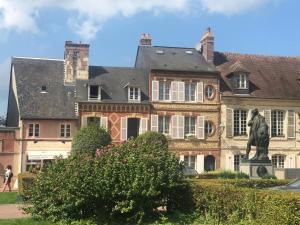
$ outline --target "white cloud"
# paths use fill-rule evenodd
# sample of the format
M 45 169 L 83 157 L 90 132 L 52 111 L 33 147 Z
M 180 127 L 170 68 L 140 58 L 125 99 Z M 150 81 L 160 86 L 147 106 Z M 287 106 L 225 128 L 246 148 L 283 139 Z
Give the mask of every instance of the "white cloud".
M 218 13 L 228 15 L 233 15 L 238 14 L 255 9 L 265 4 L 271 0 L 201 0 L 202 5 L 205 11 L 206 10 L 207 10 L 212 13 Z
M 170 1 L 162 0 L 0 0 L 0 29 L 14 29 L 20 31 L 39 32 L 39 27 L 37 23 L 40 14 L 43 9 L 54 8 L 62 9 L 66 11 L 71 12 L 73 16 L 69 18 L 68 23 L 73 30 L 82 38 L 87 41 L 93 39 L 104 23 L 111 18 L 119 16 L 126 17 L 132 16 L 141 12 L 151 12 L 155 14 L 165 12 L 188 12 L 191 7 L 194 9 L 203 7 L 203 10 L 208 12 L 226 14 L 226 15 L 237 14 L 249 10 L 251 10 L 263 4 L 268 1 L 279 1 L 277 0 L 168 0 Z
M 9 86 L 10 74 L 10 58 L 8 58 L 1 63 L 0 64 L 0 103 L 0 115 L 3 115 L 6 111 L 7 99 Z

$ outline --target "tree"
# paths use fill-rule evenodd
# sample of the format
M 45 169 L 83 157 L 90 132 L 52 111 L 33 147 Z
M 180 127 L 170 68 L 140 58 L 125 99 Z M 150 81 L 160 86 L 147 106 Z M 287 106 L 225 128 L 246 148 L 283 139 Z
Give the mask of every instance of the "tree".
M 6 116 L 2 115 L 1 117 L 0 115 L 0 126 L 6 126 Z
M 111 138 L 109 133 L 104 129 L 98 125 L 93 123 L 86 126 L 88 127 L 83 128 L 76 133 L 72 143 L 72 154 L 78 154 L 80 155 L 84 153 L 87 153 L 94 156 L 97 150 L 98 149 L 108 145 L 111 144 Z

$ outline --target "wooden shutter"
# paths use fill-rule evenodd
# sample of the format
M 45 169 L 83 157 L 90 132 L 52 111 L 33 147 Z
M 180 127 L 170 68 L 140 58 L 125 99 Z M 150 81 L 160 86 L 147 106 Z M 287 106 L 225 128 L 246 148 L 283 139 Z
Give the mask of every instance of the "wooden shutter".
M 178 137 L 178 131 L 177 126 L 178 128 L 177 116 L 175 115 L 174 114 L 171 118 L 171 135 L 173 139 L 179 138 Z
M 288 155 L 285 157 L 284 168 L 296 168 L 296 155 L 290 154 L 292 155 Z
M 174 101 L 178 101 L 178 82 L 176 81 L 172 81 L 171 84 L 171 100 Z
M 86 116 L 82 116 L 81 121 L 81 128 L 83 128 L 87 126 L 87 117 Z
M 226 137 L 230 138 L 233 137 L 233 109 L 227 108 L 226 111 Z
M 184 162 L 184 155 L 180 155 L 179 161 L 182 162 Z
M 287 137 L 290 138 L 295 138 L 295 112 L 291 110 L 288 110 L 288 118 L 287 133 Z
M 178 125 L 178 139 L 184 139 L 184 116 L 177 116 L 178 122 L 177 121 Z
M 107 132 L 108 128 L 108 117 L 101 117 L 100 120 L 100 121 L 101 124 L 100 124 Z
M 226 154 L 225 157 L 225 169 L 228 170 L 234 170 L 234 155 L 232 154 Z
M 203 102 L 203 91 L 204 93 L 203 86 L 203 82 L 198 82 L 197 84 L 196 91 L 197 89 L 196 98 L 198 102 Z
M 141 118 L 140 121 L 139 131 L 139 135 L 144 133 L 147 132 L 148 128 L 147 129 L 148 125 L 148 118 Z
M 269 131 L 271 134 L 271 110 L 264 110 L 264 114 L 265 120 L 267 124 L 269 127 Z
M 198 116 L 197 119 L 197 123 L 196 130 L 197 138 L 200 139 L 205 139 L 205 134 L 204 125 L 205 123 L 204 116 Z
M 183 82 L 177 82 L 178 88 L 178 101 L 179 101 L 183 102 L 185 99 L 185 83 Z
M 126 141 L 127 139 L 127 117 L 122 117 L 121 120 L 121 141 Z
M 152 83 L 152 101 L 158 101 L 159 99 L 159 81 L 157 81 L 153 80 Z
M 196 160 L 196 170 L 198 174 L 203 173 L 204 171 L 204 155 L 197 155 Z
M 151 115 L 151 131 L 153 131 L 158 132 L 158 115 Z

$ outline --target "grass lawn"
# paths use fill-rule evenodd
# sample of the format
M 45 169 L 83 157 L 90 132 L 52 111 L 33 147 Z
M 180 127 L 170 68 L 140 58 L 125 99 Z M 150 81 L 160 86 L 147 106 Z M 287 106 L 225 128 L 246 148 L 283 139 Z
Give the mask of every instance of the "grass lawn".
M 16 192 L 4 192 L 2 193 L 1 191 L 0 196 L 0 204 L 14 204 L 18 202 L 18 193 Z
M 31 218 L 23 218 L 21 219 L 14 219 L 4 220 L 0 220 L 0 225 L 50 225 L 54 223 L 39 221 L 35 220 Z

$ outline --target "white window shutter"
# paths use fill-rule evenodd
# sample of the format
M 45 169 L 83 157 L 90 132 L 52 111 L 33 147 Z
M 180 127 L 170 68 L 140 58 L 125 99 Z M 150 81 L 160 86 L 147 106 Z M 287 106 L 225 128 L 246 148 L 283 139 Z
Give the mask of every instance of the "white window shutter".
M 153 131 L 158 132 L 158 115 L 151 115 L 151 131 Z
M 174 114 L 171 118 L 171 135 L 173 139 L 177 139 L 178 137 L 178 128 L 177 130 L 178 125 L 177 116 L 175 115 Z
M 205 134 L 204 127 L 205 121 L 204 116 L 197 116 L 197 124 L 196 131 L 198 140 L 199 139 L 205 139 Z
M 140 121 L 139 131 L 139 135 L 143 134 L 143 133 L 147 132 L 148 128 L 147 130 L 148 126 L 148 118 L 141 118 Z
M 271 132 L 271 110 L 264 110 L 264 114 L 265 120 L 267 124 L 269 127 L 269 132 Z
M 178 139 L 184 139 L 184 116 L 177 116 L 178 122 L 177 121 L 178 125 Z
M 108 117 L 101 117 L 100 119 L 101 123 L 100 121 L 101 124 L 100 124 L 107 132 L 108 128 Z
M 197 155 L 196 160 L 196 170 L 198 174 L 203 173 L 204 171 L 204 155 Z
M 196 98 L 198 102 L 203 102 L 203 91 L 204 93 L 203 86 L 203 82 L 198 82 L 197 84 L 196 91 L 197 89 Z
M 184 162 L 184 155 L 180 155 L 179 162 Z
M 176 81 L 172 81 L 171 84 L 171 100 L 174 101 L 178 101 L 178 82 Z
M 153 80 L 152 83 L 152 101 L 158 101 L 159 99 L 159 81 L 157 81 Z
M 127 117 L 122 117 L 121 120 L 121 141 L 126 141 L 127 139 Z
M 233 109 L 227 108 L 226 111 L 226 137 L 230 138 L 233 137 Z
M 178 82 L 178 101 L 179 101 L 183 102 L 185 99 L 185 83 L 183 82 Z
M 225 169 L 228 170 L 234 170 L 234 155 L 232 154 L 226 154 L 225 159 Z
M 87 117 L 86 116 L 82 116 L 81 121 L 81 127 L 83 128 L 87 126 Z
M 290 138 L 295 138 L 295 112 L 292 110 L 288 110 L 288 120 L 287 133 L 287 137 Z

